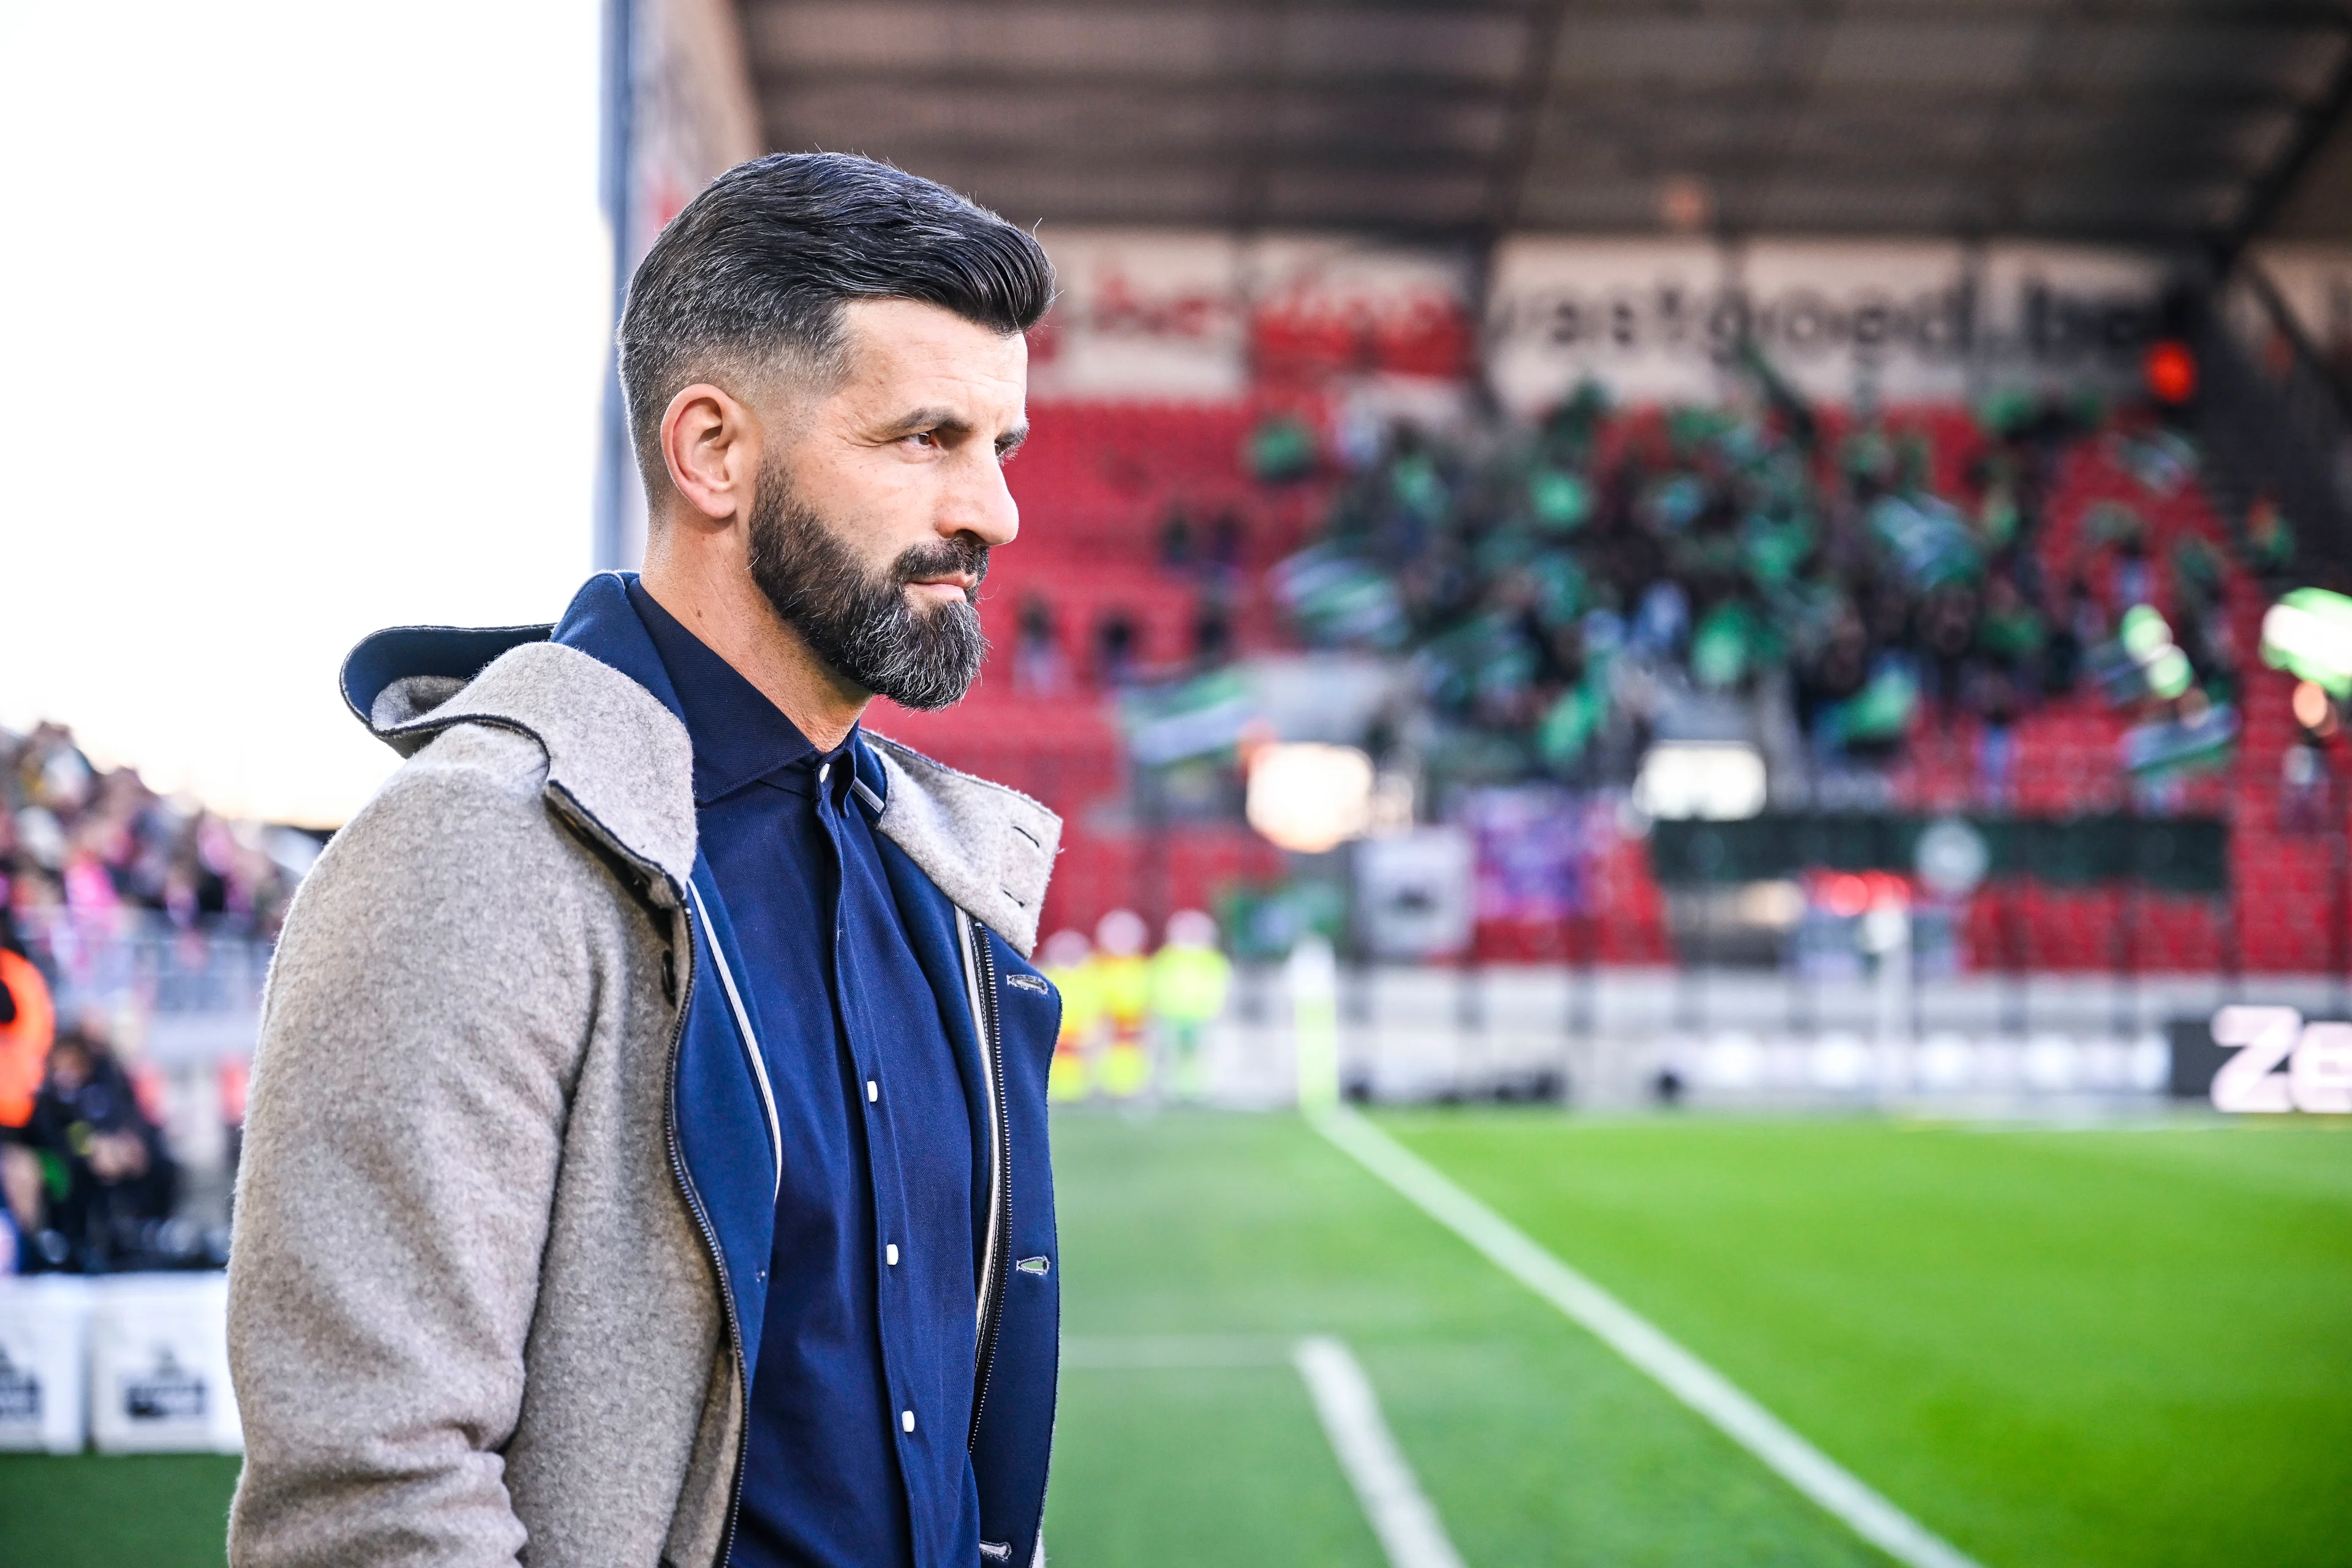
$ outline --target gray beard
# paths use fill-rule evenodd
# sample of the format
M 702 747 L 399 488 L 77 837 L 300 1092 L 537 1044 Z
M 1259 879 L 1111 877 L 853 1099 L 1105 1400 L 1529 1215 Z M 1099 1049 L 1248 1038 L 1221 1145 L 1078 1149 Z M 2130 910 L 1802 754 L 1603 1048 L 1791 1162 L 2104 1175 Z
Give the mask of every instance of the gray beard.
M 937 540 L 908 549 L 878 575 L 870 574 L 817 514 L 795 496 L 779 465 L 761 473 L 749 524 L 749 565 L 753 580 L 775 610 L 838 678 L 911 709 L 934 710 L 960 700 L 976 678 L 988 647 L 973 598 L 988 567 L 988 547 L 962 540 Z M 906 587 L 914 579 L 960 572 L 972 575 L 976 587 L 959 601 L 919 610 L 908 601 Z

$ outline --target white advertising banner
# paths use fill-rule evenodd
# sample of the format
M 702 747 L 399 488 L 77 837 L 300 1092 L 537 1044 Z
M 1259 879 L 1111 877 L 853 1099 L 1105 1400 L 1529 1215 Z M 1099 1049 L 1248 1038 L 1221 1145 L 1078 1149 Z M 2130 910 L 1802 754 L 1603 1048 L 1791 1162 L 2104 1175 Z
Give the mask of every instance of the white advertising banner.
M 1507 240 L 1497 252 L 1486 325 L 1489 372 L 1498 395 L 1521 412 L 1539 411 L 1589 378 L 1625 401 L 1707 400 L 1729 391 L 1736 349 L 1749 341 L 1800 393 L 1822 402 L 1947 400 L 1971 396 L 1995 386 L 2114 384 L 2135 376 L 2168 273 L 2162 256 L 2128 250 L 2013 243 L 1971 247 L 1942 242 L 1760 240 L 1741 243 L 1558 238 Z
M 1032 392 L 1043 398 L 1231 399 L 1264 384 L 1321 385 L 1335 378 L 1461 379 L 1469 368 L 1468 301 L 1472 279 L 1466 256 L 1440 248 L 1416 249 L 1342 238 L 1274 236 L 1252 238 L 1206 232 L 1047 227 L 1039 233 L 1056 268 L 1059 291 L 1054 310 L 1033 338 Z
M 1151 397 L 1181 400 L 1221 400 L 1239 397 L 1246 386 L 1247 315 L 1242 286 L 1241 248 L 1230 237 L 1202 233 L 1104 230 L 1045 230 L 1039 232 L 1055 268 L 1058 293 L 1052 310 L 1032 337 L 1032 395 L 1051 398 Z
M 85 1445 L 88 1427 L 86 1405 L 89 1285 L 79 1277 L 49 1275 L 28 1278 L 0 1277 L 0 1451 L 44 1451 L 55 1454 L 79 1453 Z
M 1750 341 L 1799 392 L 1820 402 L 1957 400 L 2008 385 L 2110 387 L 2136 378 L 2170 268 L 2158 252 L 2020 242 L 1754 240 L 1731 247 L 1703 239 L 1525 237 L 1504 242 L 1496 254 L 1484 332 L 1489 377 L 1507 405 L 1532 413 L 1591 377 L 1625 402 L 1717 399 L 1733 388 L 1733 351 Z M 1336 237 L 1241 237 L 1202 231 L 1047 227 L 1040 233 L 1059 273 L 1060 298 L 1034 341 L 1032 390 L 1041 397 L 1227 400 L 1258 389 L 1466 381 L 1475 370 L 1468 315 L 1475 279 L 1466 253 Z
M 241 1452 L 242 1431 L 227 1360 L 226 1275 L 208 1273 L 112 1275 L 94 1281 L 89 1342 L 91 1442 L 100 1453 Z

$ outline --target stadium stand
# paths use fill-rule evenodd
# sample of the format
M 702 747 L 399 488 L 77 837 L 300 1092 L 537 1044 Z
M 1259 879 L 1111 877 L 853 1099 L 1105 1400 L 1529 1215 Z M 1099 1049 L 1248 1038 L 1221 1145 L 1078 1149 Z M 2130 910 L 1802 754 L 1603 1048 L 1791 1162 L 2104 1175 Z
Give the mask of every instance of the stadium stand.
M 1992 602 L 1960 594 L 1961 650 L 1938 665 L 1931 622 L 1941 602 L 1923 579 L 1890 584 L 1867 662 L 1911 671 L 1893 734 L 1833 761 L 1867 784 L 1864 802 L 1906 813 L 1992 812 L 2057 820 L 2110 812 L 2225 817 L 2238 913 L 2222 896 L 2020 878 L 1990 881 L 1960 915 L 1962 962 L 1975 970 L 2316 971 L 2328 965 L 2328 858 L 2310 854 L 2315 822 L 2281 826 L 2282 767 L 2303 738 L 2286 710 L 2290 682 L 2251 659 L 2263 605 L 2260 543 L 2232 534 L 2200 480 L 2195 444 L 2139 409 L 2105 412 L 2014 404 L 1978 412 L 1942 405 L 1888 408 L 1874 418 L 1719 409 L 1586 409 L 1549 431 L 1579 488 L 1557 505 L 1626 514 L 1621 531 L 1675 545 L 1659 574 L 1683 682 L 1693 684 L 1692 657 L 1733 661 L 1721 687 L 1749 695 L 1772 662 L 1804 666 L 1779 646 L 1797 600 L 1726 583 L 1671 508 L 1707 506 L 1729 443 L 1759 439 L 1790 458 L 1790 417 L 1817 421 L 1785 503 L 1851 532 L 1884 497 L 1916 496 L 1922 510 L 1873 530 L 1863 579 L 1901 563 L 1887 526 L 1943 531 L 1903 544 L 1990 560 Z M 1160 913 L 1280 877 L 1280 857 L 1237 821 L 1139 821 L 1118 718 L 1120 689 L 1175 682 L 1228 658 L 1350 640 L 1429 655 L 1428 626 L 1332 627 L 1328 605 L 1295 591 L 1298 563 L 1352 538 L 1369 575 L 1405 583 L 1391 541 L 1372 547 L 1365 496 L 1444 474 L 1435 509 L 1453 521 L 1496 506 L 1493 463 L 1401 431 L 1371 472 L 1351 476 L 1328 456 L 1331 411 L 1308 406 L 1098 403 L 1042 405 L 1011 477 L 1024 510 L 1022 544 L 999 553 L 983 613 L 999 656 L 972 698 L 945 713 L 877 715 L 876 728 L 1039 796 L 1069 822 L 1047 925 L 1084 927 L 1121 904 Z M 2121 753 L 2135 721 L 2177 715 L 2181 703 L 2102 696 L 2092 670 L 2126 608 L 2143 599 L 2167 616 L 2195 667 L 2189 708 L 2227 707 L 2243 715 L 2236 748 L 2176 776 L 2136 784 Z M 1656 963 L 1672 959 L 1664 896 L 1641 842 L 1628 837 L 1597 848 L 1584 916 L 1544 929 L 1481 928 L 1480 960 Z M 1544 757 L 1530 700 L 1550 709 L 1574 670 L 1550 669 L 1483 714 L 1455 700 L 1466 732 L 1514 738 L 1522 749 L 1505 774 L 1622 788 L 1630 753 Z M 1318 427 L 1321 457 L 1308 477 L 1270 482 L 1252 473 L 1269 426 L 1296 416 Z M 1757 647 L 1702 648 L 1710 607 L 1738 601 L 1754 606 L 1739 633 Z M 1582 510 L 1533 564 L 1579 560 Z M 1526 432 L 1486 435 L 1525 485 Z M 1641 616 L 1588 619 L 1576 605 L 1580 633 L 1622 637 Z M 1641 566 L 1620 564 L 1615 603 L 1641 594 Z M 1201 648 L 1202 617 L 1220 621 L 1223 641 Z M 1827 580 L 1809 566 L 1790 580 L 1814 592 Z M 1131 628 L 1107 660 L 1103 627 Z

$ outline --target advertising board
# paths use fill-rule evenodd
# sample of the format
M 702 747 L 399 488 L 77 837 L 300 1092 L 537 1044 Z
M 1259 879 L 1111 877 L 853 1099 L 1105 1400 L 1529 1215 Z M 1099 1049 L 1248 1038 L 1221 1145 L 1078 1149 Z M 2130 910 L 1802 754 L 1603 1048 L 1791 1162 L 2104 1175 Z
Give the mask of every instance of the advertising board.
M 2352 1114 L 2352 1023 L 2336 1020 L 2307 1020 L 2294 1007 L 2242 1005 L 2222 1007 L 2212 1016 L 2210 1027 L 2211 1074 L 2208 1092 L 2214 1108 L 2226 1112 Z M 2176 1068 L 2175 1093 L 2182 1087 Z
M 2136 250 L 2008 242 L 1974 246 L 1936 241 L 1755 240 L 1740 244 L 1529 237 L 1505 241 L 1496 257 L 1485 327 L 1490 378 L 1505 403 L 1529 414 L 1555 403 L 1580 381 L 1595 380 L 1622 401 L 1711 400 L 1731 390 L 1735 351 L 1750 341 L 1801 395 L 1824 402 L 1958 400 L 2007 384 L 2066 388 L 2128 384 L 2153 333 L 2169 268 L 2164 256 Z
M 1469 308 L 1472 276 L 1467 254 L 1444 247 L 1412 247 L 1344 237 L 1286 236 L 1244 237 L 1215 232 L 1048 227 L 1039 232 L 1056 270 L 1059 291 L 1054 310 L 1032 338 L 1032 391 L 1040 397 L 1226 401 L 1262 386 L 1318 386 L 1338 376 L 1461 382 L 1474 371 Z

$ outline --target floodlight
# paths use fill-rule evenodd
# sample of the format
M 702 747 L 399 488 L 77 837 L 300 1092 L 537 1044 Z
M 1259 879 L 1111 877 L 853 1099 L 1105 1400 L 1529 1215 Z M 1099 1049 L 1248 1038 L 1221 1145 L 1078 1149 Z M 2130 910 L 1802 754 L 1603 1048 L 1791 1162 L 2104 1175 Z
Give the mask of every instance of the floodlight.
M 2266 614 L 2262 626 L 2261 654 L 2265 663 L 2320 686 L 2339 701 L 2352 697 L 2352 598 L 2322 589 L 2304 588 L 2287 592 Z
M 2167 700 L 2178 699 L 2187 692 L 2193 681 L 2193 669 L 2186 655 L 2176 646 L 2167 645 L 2147 666 L 2146 673 L 2149 689 L 2155 696 Z
M 1279 847 L 1300 853 L 1321 853 L 1364 834 L 1371 823 L 1375 772 L 1369 755 L 1356 747 L 1297 742 L 1265 744 L 1251 754 L 1244 813 L 1251 826 Z
M 2137 663 L 2146 667 L 2173 645 L 2169 626 L 2161 614 L 2147 604 L 2134 605 L 2123 616 L 2118 630 L 2118 639 Z

